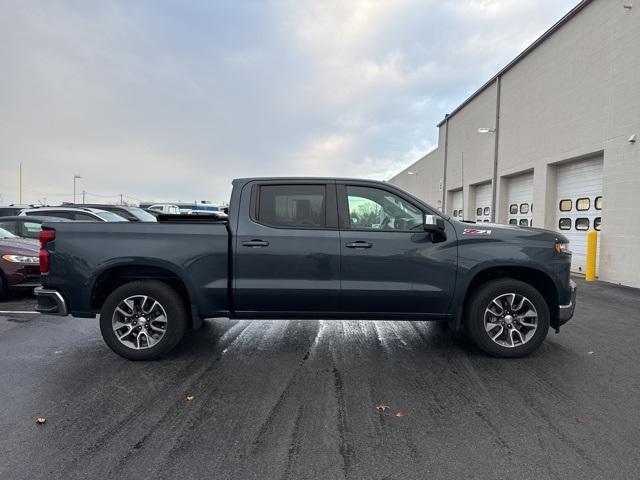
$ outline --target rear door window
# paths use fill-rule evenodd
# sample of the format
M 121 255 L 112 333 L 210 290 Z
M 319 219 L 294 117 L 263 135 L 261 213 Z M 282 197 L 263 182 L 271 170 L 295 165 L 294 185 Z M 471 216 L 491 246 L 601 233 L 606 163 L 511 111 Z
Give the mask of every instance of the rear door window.
M 270 226 L 285 228 L 326 228 L 326 187 L 322 185 L 261 185 L 259 189 L 258 202 L 256 208 L 256 218 L 258 222 Z
M 78 221 L 89 221 L 93 222 L 98 221 L 98 219 L 92 215 L 87 214 L 85 213 L 77 212 L 73 212 L 72 215 L 72 219 Z
M 27 213 L 27 215 L 34 216 L 44 216 L 49 217 L 64 218 L 72 220 L 74 219 L 74 212 L 64 211 L 36 211 Z
M 23 221 L 22 224 L 22 236 L 28 238 L 33 238 L 38 239 L 39 233 L 42 229 L 41 223 L 36 223 L 32 221 Z
M 6 230 L 7 231 L 13 234 L 16 234 L 16 221 L 14 220 L 3 220 L 5 221 L 0 221 L 0 229 Z

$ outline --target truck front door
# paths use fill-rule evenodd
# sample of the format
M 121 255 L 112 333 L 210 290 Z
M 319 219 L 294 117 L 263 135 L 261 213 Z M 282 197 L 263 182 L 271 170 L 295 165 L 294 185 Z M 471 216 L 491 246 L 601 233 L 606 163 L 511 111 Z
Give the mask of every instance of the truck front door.
M 337 184 L 340 221 L 342 310 L 349 312 L 360 312 L 367 316 L 391 317 L 395 314 L 404 315 L 429 315 L 438 316 L 447 313 L 455 285 L 457 261 L 456 235 L 451 225 L 445 221 L 447 240 L 434 238 L 423 230 L 423 208 L 411 202 L 409 198 L 384 187 L 375 187 L 355 183 L 353 184 Z
M 310 180 L 298 183 L 270 181 L 253 183 L 245 186 L 242 193 L 238 226 L 235 239 L 234 272 L 234 308 L 237 314 L 244 315 L 269 316 L 288 315 L 299 312 L 326 312 L 339 310 L 340 288 L 340 245 L 337 224 L 337 203 L 334 182 Z

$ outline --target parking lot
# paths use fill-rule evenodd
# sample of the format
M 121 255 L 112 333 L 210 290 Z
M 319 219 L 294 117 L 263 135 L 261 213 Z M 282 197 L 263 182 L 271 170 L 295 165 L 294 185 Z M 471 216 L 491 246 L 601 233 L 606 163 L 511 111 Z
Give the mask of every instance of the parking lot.
M 551 332 L 545 344 L 530 357 L 518 360 L 492 359 L 438 325 L 418 322 L 296 321 L 207 321 L 203 330 L 192 332 L 171 356 L 158 362 L 133 363 L 116 356 L 103 343 L 95 320 L 53 317 L 16 313 L 0 313 L 0 450 L 2 479 L 75 478 L 358 479 L 495 478 L 498 471 L 505 478 L 637 478 L 640 461 L 640 349 L 638 342 L 640 296 L 636 290 L 604 284 L 580 282 L 576 317 L 557 335 Z M 0 302 L 0 311 L 31 310 L 33 303 L 29 297 Z M 35 423 L 38 416 L 47 417 L 43 426 Z M 375 409 L 380 404 L 390 407 L 382 413 Z

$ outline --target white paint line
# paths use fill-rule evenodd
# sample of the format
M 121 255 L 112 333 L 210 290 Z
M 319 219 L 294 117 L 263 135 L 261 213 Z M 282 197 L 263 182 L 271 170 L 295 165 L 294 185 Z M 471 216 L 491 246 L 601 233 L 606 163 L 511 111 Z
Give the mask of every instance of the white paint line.
M 0 310 L 0 314 L 38 314 L 41 312 L 31 311 L 4 311 Z

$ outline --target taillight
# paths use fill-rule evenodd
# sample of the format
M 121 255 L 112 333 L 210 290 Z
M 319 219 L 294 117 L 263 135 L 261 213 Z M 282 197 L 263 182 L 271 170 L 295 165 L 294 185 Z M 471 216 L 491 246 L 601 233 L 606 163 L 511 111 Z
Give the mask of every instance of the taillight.
M 49 273 L 49 254 L 45 247 L 47 243 L 54 240 L 56 235 L 55 230 L 43 230 L 39 233 L 40 247 L 39 253 L 39 257 L 40 273 Z

